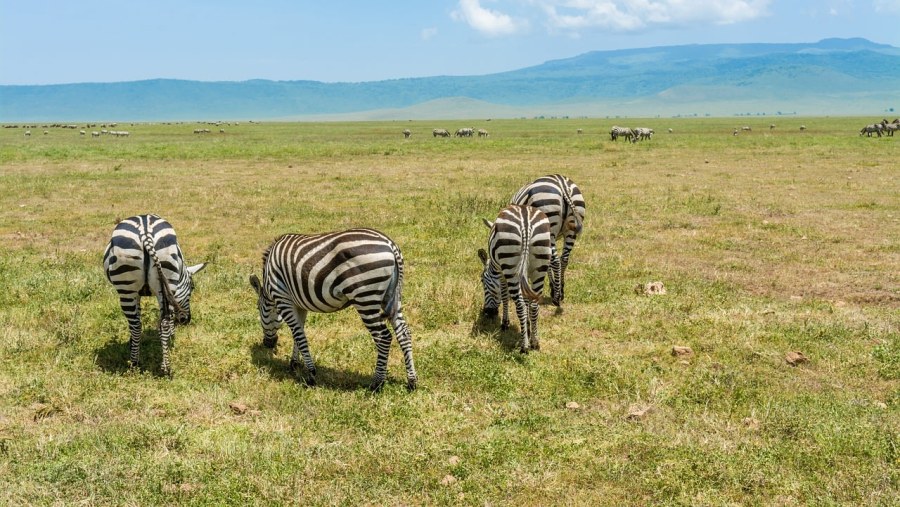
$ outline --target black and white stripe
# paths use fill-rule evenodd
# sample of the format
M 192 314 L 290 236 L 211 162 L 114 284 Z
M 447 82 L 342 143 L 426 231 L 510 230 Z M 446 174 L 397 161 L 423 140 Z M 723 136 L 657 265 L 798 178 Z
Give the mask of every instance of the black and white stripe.
M 385 320 L 390 322 L 403 353 L 407 374 L 407 388 L 414 390 L 418 381 L 413 360 L 410 332 L 402 313 L 401 296 L 403 281 L 403 260 L 398 246 L 385 235 L 373 229 L 353 229 L 317 235 L 286 234 L 278 238 L 264 253 L 262 282 L 255 274 L 249 280 L 257 293 L 259 312 L 264 335 L 263 345 L 274 348 L 277 343 L 277 331 L 283 320 L 291 330 L 294 342 L 291 364 L 292 369 L 298 367 L 301 354 L 308 373 L 306 383 L 315 385 L 316 368 L 310 353 L 304 327 L 308 312 L 330 313 L 353 305 L 376 344 L 377 358 L 371 389 L 378 390 L 385 381 L 392 337 Z
M 547 216 L 538 208 L 512 204 L 501 210 L 496 220 L 492 223 L 484 221 L 490 228 L 488 252 L 480 248 L 478 252 L 484 266 L 482 280 L 485 301 L 482 313 L 488 316 L 497 316 L 498 306 L 502 305 L 502 315 L 501 328 L 505 330 L 509 327 L 508 303 L 511 299 L 516 307 L 516 313 L 519 320 L 522 339 L 520 350 L 527 353 L 529 349 L 539 349 L 537 322 L 540 296 L 551 259 L 551 225 Z
M 193 288 L 192 275 L 204 268 L 206 263 L 187 267 L 173 227 L 167 221 L 155 215 L 138 215 L 123 220 L 116 225 L 104 254 L 104 269 L 107 277 L 116 289 L 122 309 L 128 322 L 130 337 L 130 362 L 133 368 L 139 365 L 140 340 L 142 331 L 140 297 L 155 295 L 160 307 L 159 335 L 162 346 L 162 370 L 164 374 L 170 374 L 169 343 L 173 336 L 175 319 L 180 324 L 188 324 L 191 318 L 190 301 Z
M 513 196 L 511 203 L 536 207 L 545 213 L 551 225 L 551 245 L 552 253 L 550 270 L 551 300 L 554 305 L 560 306 L 565 297 L 565 275 L 571 252 L 575 245 L 576 240 L 582 231 L 585 212 L 585 200 L 579 188 L 570 178 L 557 174 L 542 177 L 524 186 Z M 556 244 L 561 233 L 565 239 L 562 256 L 558 256 Z
M 623 137 L 627 140 L 633 142 L 637 141 L 636 140 L 635 134 L 634 130 L 628 127 L 613 126 L 610 131 L 610 137 L 612 141 L 617 141 L 618 137 Z

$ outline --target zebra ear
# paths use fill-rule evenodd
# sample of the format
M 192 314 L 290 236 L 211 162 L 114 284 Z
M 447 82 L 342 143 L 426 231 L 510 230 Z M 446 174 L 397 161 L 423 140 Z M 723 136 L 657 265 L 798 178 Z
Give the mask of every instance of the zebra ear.
M 494 223 L 484 218 L 482 218 L 482 222 L 489 230 L 492 226 L 493 224 Z
M 486 265 L 488 261 L 488 257 L 487 252 L 483 249 L 479 248 L 477 253 L 483 265 Z
M 205 268 L 205 267 L 208 263 L 203 263 L 188 267 L 187 269 L 190 274 L 193 275 Z
M 259 279 L 256 274 L 251 274 L 249 278 L 250 285 L 251 285 L 257 294 L 258 295 L 260 294 L 261 290 L 261 284 Z

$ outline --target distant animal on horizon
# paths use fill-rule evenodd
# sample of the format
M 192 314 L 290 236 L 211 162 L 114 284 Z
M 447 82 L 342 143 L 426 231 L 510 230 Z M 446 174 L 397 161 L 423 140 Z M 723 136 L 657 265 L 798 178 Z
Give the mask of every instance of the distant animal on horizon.
M 640 127 L 633 129 L 634 136 L 638 140 L 647 140 L 651 139 L 654 132 L 655 131 L 651 128 Z
M 882 137 L 882 132 L 883 128 L 881 124 L 871 124 L 867 125 L 860 129 L 859 135 L 861 136 L 865 134 L 867 137 L 871 137 L 873 133 L 877 134 L 877 137 Z
M 631 142 L 635 142 L 635 137 L 633 129 L 626 127 L 613 126 L 610 131 L 610 137 L 612 141 L 617 141 L 618 137 L 623 137 L 627 140 Z

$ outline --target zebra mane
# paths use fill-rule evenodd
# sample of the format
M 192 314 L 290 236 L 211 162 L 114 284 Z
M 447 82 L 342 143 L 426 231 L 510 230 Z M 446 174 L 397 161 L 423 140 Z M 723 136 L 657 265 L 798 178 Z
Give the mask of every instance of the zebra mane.
M 187 314 L 186 313 L 176 299 L 162 270 L 161 263 L 157 255 L 151 236 L 146 231 L 142 231 L 141 236 L 142 242 L 145 249 L 151 257 L 159 279 L 164 301 L 167 305 L 171 305 L 174 309 L 176 316 L 180 317 Z

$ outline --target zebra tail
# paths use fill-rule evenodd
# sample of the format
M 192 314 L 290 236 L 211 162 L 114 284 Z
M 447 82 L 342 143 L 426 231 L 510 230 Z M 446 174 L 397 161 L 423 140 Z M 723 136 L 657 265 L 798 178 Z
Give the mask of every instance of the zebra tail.
M 580 233 L 582 229 L 583 225 L 582 219 L 576 212 L 576 210 L 572 200 L 572 197 L 569 192 L 568 186 L 563 186 L 563 190 L 562 194 L 570 213 L 574 216 L 576 223 L 575 233 Z M 563 216 L 563 220 L 567 219 Z
M 151 236 L 145 230 L 142 234 L 142 241 L 145 249 L 151 257 L 159 279 L 164 301 L 167 305 L 173 307 L 177 318 L 183 316 L 185 313 L 176 299 L 166 277 L 165 277 L 161 267 L 161 263 L 157 255 Z M 169 309 L 160 309 L 165 313 Z
M 394 269 L 382 302 L 382 318 L 393 320 L 397 315 L 400 304 L 402 284 L 402 265 L 399 257 L 399 253 L 395 249 L 394 254 L 395 262 Z
M 519 267 L 519 282 L 520 290 L 524 297 L 533 302 L 540 302 L 541 295 L 533 290 L 527 275 L 528 274 L 529 254 L 529 248 L 531 237 L 531 226 L 526 216 L 525 226 L 523 229 L 523 242 L 521 254 L 522 260 Z

